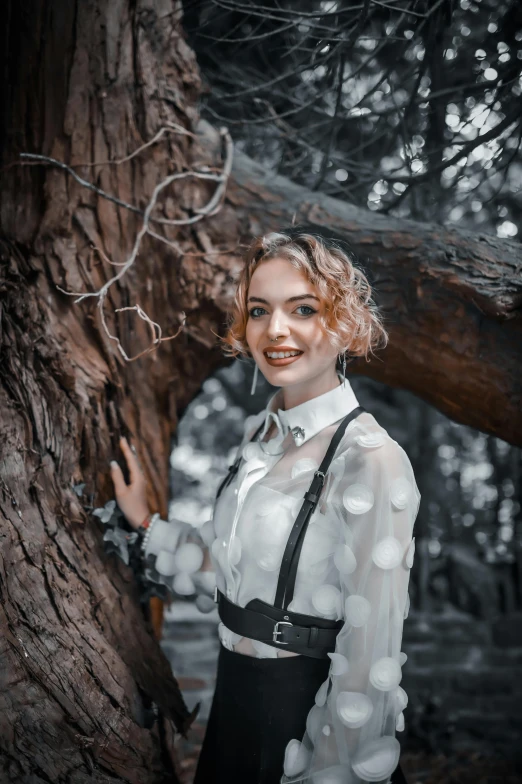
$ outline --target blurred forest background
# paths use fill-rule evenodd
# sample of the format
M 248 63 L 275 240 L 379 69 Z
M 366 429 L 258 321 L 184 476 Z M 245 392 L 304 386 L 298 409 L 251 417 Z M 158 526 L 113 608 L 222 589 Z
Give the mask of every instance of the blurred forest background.
M 198 59 L 205 85 L 202 115 L 229 128 L 237 146 L 266 167 L 304 185 L 377 212 L 446 225 L 458 224 L 480 233 L 517 238 L 521 229 L 521 181 L 522 5 L 517 1 L 404 2 L 289 1 L 254 3 L 225 0 L 185 2 L 185 30 Z M 403 680 L 410 699 L 403 749 L 440 757 L 439 765 L 410 761 L 409 769 L 420 781 L 521 781 L 517 744 L 522 730 L 521 690 L 522 640 L 522 451 L 499 439 L 456 423 L 411 394 L 353 374 L 349 378 L 359 399 L 409 454 L 423 499 L 416 526 L 416 557 L 410 584 L 411 608 L 402 645 L 410 657 Z M 218 482 L 234 456 L 245 418 L 258 412 L 274 389 L 261 380 L 253 397 L 250 393 L 253 364 L 239 361 L 208 379 L 180 423 L 172 455 L 171 515 L 198 525 L 208 519 Z M 482 752 L 515 761 L 516 770 L 478 762 Z M 172 654 L 173 625 L 166 624 L 165 649 Z M 198 692 L 206 716 L 211 688 Z M 189 618 L 172 608 L 166 618 Z

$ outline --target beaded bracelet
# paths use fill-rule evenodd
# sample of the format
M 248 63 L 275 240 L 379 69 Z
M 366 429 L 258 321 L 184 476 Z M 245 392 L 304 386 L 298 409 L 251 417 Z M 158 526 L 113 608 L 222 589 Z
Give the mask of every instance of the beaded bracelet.
M 141 526 L 146 529 L 142 539 L 141 546 L 141 550 L 143 554 L 144 554 L 152 532 L 154 525 L 159 518 L 160 517 L 159 513 L 154 513 L 150 518 L 147 526 Z
M 147 514 L 142 523 L 138 526 L 137 530 L 144 534 L 146 530 L 150 525 L 151 520 L 150 518 L 150 514 Z

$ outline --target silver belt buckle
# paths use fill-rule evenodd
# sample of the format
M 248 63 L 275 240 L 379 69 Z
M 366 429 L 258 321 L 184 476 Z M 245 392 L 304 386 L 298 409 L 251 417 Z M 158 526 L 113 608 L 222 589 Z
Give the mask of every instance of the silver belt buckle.
M 278 621 L 280 622 L 276 622 L 273 631 L 273 642 L 284 645 L 285 644 L 290 644 L 285 642 L 277 640 L 277 636 L 283 633 L 277 628 L 281 625 L 292 627 L 293 625 L 292 623 L 284 621 Z

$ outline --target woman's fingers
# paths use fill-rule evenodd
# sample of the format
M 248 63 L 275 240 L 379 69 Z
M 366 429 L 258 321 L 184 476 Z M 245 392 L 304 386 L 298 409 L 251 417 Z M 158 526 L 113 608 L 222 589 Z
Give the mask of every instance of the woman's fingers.
M 129 445 L 126 438 L 122 437 L 120 440 L 120 447 L 126 460 L 129 471 L 131 484 L 134 483 L 142 478 L 142 473 L 137 458 L 135 454 Z
M 115 491 L 117 496 L 123 494 L 127 488 L 127 485 L 124 478 L 123 473 L 118 463 L 113 460 L 110 464 L 111 477 L 114 485 Z

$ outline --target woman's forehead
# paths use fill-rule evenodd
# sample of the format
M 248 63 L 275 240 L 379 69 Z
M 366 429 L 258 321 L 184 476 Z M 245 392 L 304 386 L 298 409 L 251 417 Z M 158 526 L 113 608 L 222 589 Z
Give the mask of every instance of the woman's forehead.
M 297 268 L 289 261 L 283 258 L 276 257 L 272 259 L 261 262 L 255 269 L 250 282 L 249 295 L 258 294 L 263 297 L 262 291 L 270 291 L 272 296 L 287 297 L 289 289 L 298 288 L 300 293 L 306 293 L 317 294 L 316 288 L 308 278 L 304 270 Z

